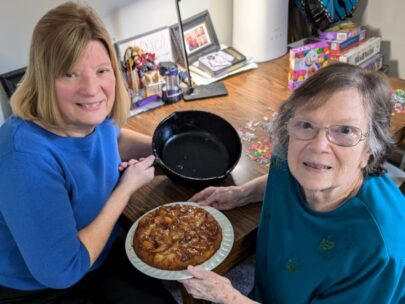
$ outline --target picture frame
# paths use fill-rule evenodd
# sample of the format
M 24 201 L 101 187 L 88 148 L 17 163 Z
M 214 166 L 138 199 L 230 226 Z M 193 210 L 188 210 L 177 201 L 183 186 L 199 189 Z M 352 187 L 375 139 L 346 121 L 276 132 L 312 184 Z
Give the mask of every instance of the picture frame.
M 155 53 L 156 57 L 155 62 L 158 63 L 164 61 L 175 61 L 174 50 L 171 37 L 171 31 L 168 25 L 160 28 L 138 35 L 116 42 L 114 45 L 117 55 L 119 61 L 122 62 L 125 51 L 128 47 L 138 46 L 145 52 Z
M 8 72 L 0 75 L 0 81 L 3 87 L 5 92 L 9 98 L 10 98 L 16 89 L 18 84 L 24 75 L 26 70 L 26 67 L 24 67 L 19 69 Z
M 200 57 L 219 50 L 220 46 L 208 9 L 182 21 L 184 40 L 187 55 L 189 63 L 191 64 L 197 61 Z M 179 24 L 170 26 L 176 52 L 176 59 L 179 63 L 184 64 L 183 46 L 180 37 Z

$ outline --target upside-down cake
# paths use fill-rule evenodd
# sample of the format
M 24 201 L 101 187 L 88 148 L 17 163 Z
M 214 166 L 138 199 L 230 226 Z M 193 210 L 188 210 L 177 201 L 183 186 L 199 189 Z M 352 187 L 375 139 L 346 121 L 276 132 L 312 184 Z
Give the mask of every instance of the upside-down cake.
M 170 205 L 162 206 L 146 215 L 140 220 L 136 229 L 133 241 L 133 247 L 138 257 L 143 261 L 149 265 L 160 269 L 169 270 L 181 270 L 186 269 L 188 265 L 198 265 L 209 259 L 220 247 L 222 239 L 222 230 L 219 224 L 212 215 L 202 208 L 197 206 L 182 204 L 174 204 Z

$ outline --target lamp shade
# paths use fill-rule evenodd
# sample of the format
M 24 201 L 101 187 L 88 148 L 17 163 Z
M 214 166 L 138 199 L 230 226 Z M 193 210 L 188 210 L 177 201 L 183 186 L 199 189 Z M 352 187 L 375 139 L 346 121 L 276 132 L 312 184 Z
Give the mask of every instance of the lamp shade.
M 233 46 L 247 56 L 252 56 L 256 62 L 264 62 L 279 57 L 287 52 L 288 13 L 288 5 L 289 1 L 285 0 L 234 0 L 233 5 Z

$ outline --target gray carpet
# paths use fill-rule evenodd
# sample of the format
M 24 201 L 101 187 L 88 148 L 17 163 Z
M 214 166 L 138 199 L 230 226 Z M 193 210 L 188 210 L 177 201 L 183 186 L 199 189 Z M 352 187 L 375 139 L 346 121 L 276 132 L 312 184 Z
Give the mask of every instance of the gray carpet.
M 226 275 L 231 281 L 233 286 L 243 294 L 246 295 L 250 292 L 253 287 L 254 277 L 255 258 L 256 257 L 252 256 L 248 258 L 242 263 L 234 268 Z M 162 281 L 166 287 L 172 294 L 175 298 L 179 304 L 182 304 L 180 289 L 180 284 L 176 281 Z

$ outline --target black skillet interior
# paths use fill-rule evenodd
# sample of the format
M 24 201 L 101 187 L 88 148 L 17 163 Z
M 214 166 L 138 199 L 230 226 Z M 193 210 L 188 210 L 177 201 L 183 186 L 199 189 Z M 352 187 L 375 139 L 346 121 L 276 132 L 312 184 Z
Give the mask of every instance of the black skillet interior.
M 241 144 L 240 139 L 235 129 L 225 120 L 219 116 L 208 112 L 200 111 L 182 111 L 175 112 L 167 117 L 159 124 L 154 133 L 152 142 L 153 150 L 157 162 L 168 176 L 179 182 L 213 182 L 221 180 L 226 177 L 238 163 L 241 153 Z

